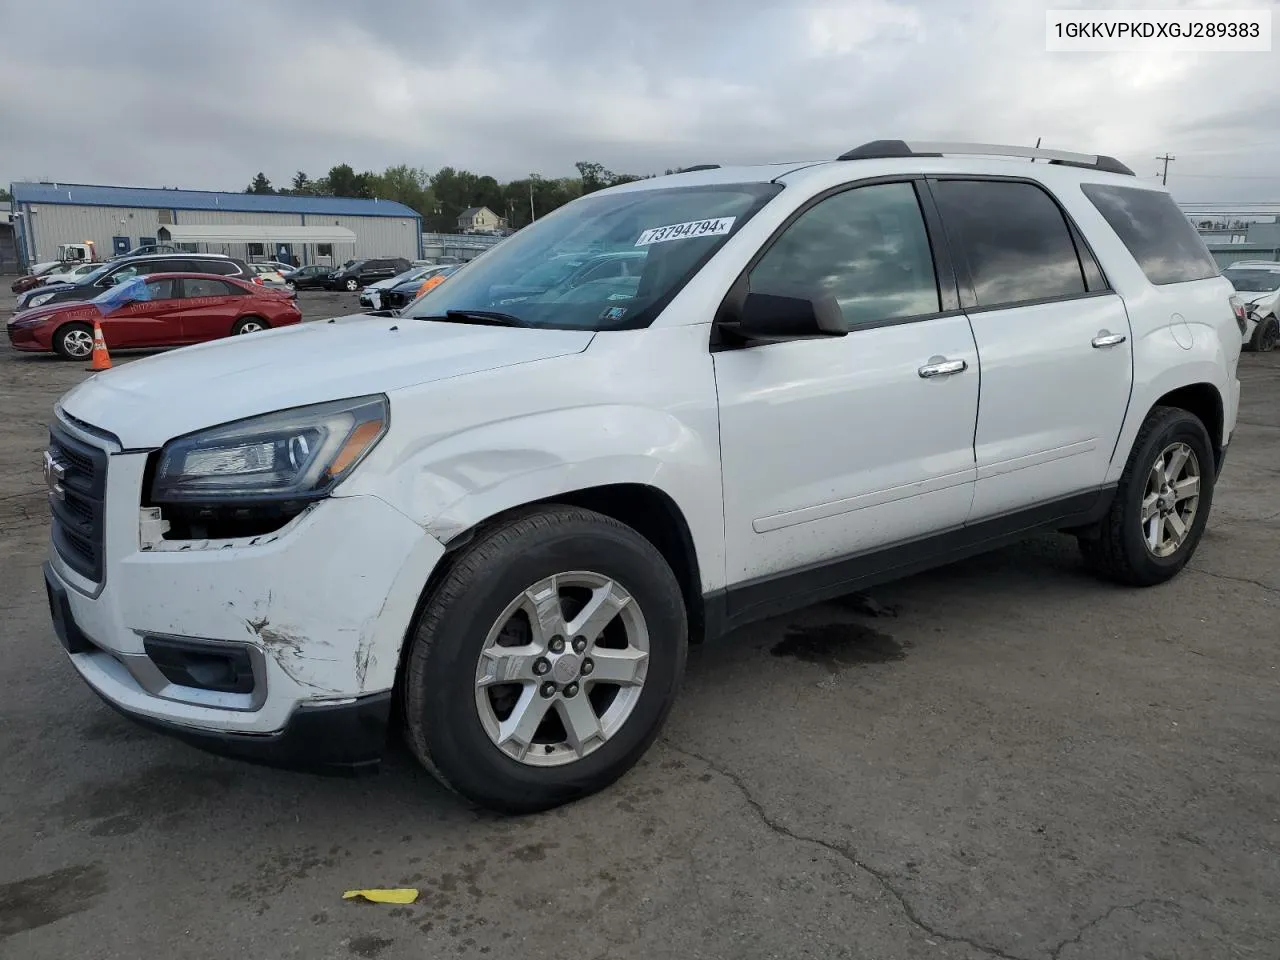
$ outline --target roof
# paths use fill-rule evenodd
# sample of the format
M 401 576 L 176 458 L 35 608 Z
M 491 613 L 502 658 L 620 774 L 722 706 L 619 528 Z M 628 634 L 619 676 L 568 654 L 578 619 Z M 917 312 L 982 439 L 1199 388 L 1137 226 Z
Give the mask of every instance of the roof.
M 459 214 L 459 219 L 466 218 L 470 218 L 483 211 L 488 209 L 491 214 L 494 212 L 485 206 L 479 206 L 475 207 L 471 207 L 464 210 Z
M 58 183 L 15 182 L 10 190 L 16 203 L 153 208 L 166 208 L 178 210 L 215 210 L 252 213 L 288 213 L 343 216 L 374 216 L 420 218 L 418 213 L 404 204 L 389 200 L 318 196 L 295 196 L 275 194 L 253 194 Z
M 165 224 L 158 227 L 158 236 L 172 243 L 300 243 L 304 244 L 325 243 L 356 243 L 356 234 L 347 228 L 336 226 L 288 226 L 223 224 L 205 225 L 171 225 Z

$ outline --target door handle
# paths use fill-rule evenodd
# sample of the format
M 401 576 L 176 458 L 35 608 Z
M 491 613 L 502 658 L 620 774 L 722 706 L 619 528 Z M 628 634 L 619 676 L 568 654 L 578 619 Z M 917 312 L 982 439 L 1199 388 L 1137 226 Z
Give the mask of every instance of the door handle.
M 918 375 L 922 378 L 930 378 L 949 375 L 961 372 L 967 369 L 967 363 L 963 358 L 954 360 L 947 360 L 933 361 L 919 368 Z
M 1103 348 L 1118 345 L 1125 342 L 1127 338 L 1124 334 L 1111 334 L 1105 331 L 1103 331 L 1090 342 L 1093 348 Z

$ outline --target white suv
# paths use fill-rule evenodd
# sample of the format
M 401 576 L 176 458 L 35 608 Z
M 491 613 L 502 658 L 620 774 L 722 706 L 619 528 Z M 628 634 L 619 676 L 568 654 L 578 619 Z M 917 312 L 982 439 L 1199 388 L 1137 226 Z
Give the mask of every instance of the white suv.
M 1172 578 L 1197 549 L 1236 416 L 1243 307 L 1171 197 L 1110 158 L 992 146 L 874 141 L 831 161 L 744 168 L 707 167 L 591 193 L 525 228 L 394 317 L 354 316 L 196 346 L 96 374 L 59 401 L 44 466 L 54 517 L 46 578 L 55 627 L 77 671 L 107 702 L 134 718 L 215 751 L 302 768 L 357 771 L 375 767 L 393 723 L 439 779 L 476 803 L 511 812 L 546 808 L 600 789 L 630 768 L 653 741 L 677 693 L 689 642 L 1050 529 L 1077 536 L 1086 564 L 1110 579 L 1141 587 Z M 636 275 L 520 285 L 539 266 L 611 249 L 643 252 Z

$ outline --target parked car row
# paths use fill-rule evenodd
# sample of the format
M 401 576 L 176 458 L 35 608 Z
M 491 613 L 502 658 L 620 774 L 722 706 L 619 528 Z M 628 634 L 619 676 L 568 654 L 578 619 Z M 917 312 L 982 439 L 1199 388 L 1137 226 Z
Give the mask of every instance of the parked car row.
M 243 260 L 218 254 L 199 254 L 183 253 L 179 255 L 167 254 L 145 255 L 104 262 L 73 282 L 52 284 L 33 288 L 20 295 L 15 306 L 15 312 L 64 302 L 90 300 L 105 290 L 134 276 L 161 273 L 201 273 L 238 278 L 251 283 L 256 273 Z
M 55 352 L 67 360 L 88 359 L 93 349 L 93 322 L 98 319 L 107 349 L 181 346 L 298 323 L 303 319 L 294 299 L 286 293 L 249 282 L 239 276 L 217 276 L 186 271 L 134 275 L 102 290 L 91 299 L 54 302 L 21 312 L 9 320 L 6 331 L 13 348 L 24 351 Z

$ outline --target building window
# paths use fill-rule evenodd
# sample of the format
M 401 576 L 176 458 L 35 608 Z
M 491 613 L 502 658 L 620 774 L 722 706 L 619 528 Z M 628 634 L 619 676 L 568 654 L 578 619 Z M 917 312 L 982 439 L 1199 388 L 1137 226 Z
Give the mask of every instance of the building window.
M 264 248 L 262 243 L 250 243 L 247 245 L 248 257 L 260 257 L 264 256 Z
M 317 256 L 324 257 L 332 257 L 332 244 L 317 244 Z
M 158 210 L 158 223 L 163 224 L 173 224 L 173 211 L 169 209 Z

